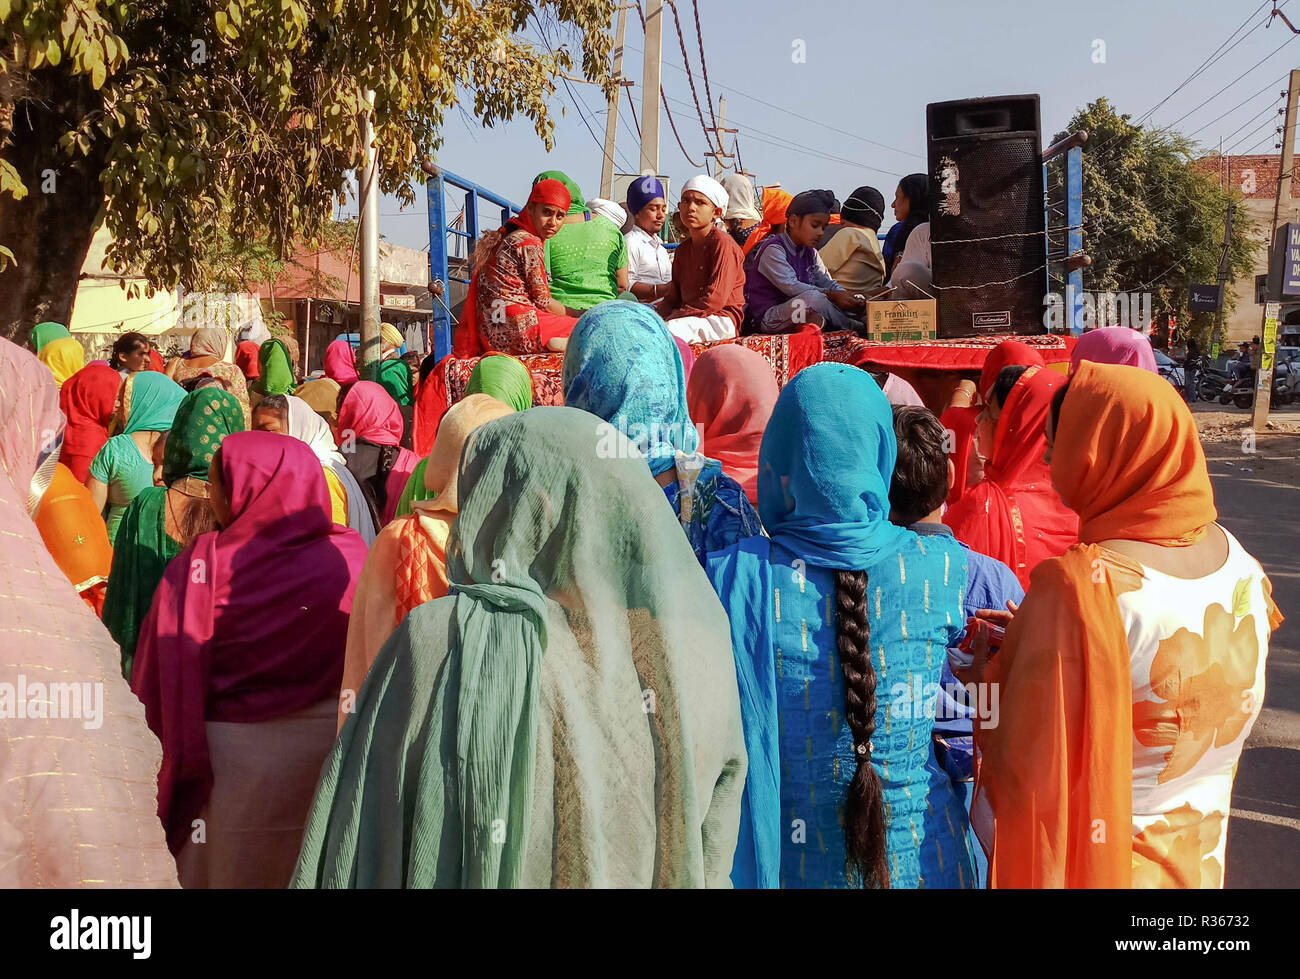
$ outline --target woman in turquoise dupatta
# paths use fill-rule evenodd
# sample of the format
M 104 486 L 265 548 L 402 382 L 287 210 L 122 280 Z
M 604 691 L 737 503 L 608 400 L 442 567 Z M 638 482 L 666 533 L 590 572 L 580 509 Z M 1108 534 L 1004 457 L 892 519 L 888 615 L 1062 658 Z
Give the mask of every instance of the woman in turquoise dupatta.
M 781 393 L 764 435 L 759 455 L 758 508 L 770 538 L 752 538 L 709 558 L 708 573 L 729 615 L 744 721 L 749 770 L 732 881 L 744 887 L 977 887 L 967 833 L 968 817 L 931 747 L 936 692 L 947 647 L 964 627 L 961 599 L 967 583 L 963 547 L 950 537 L 920 537 L 890 523 L 889 486 L 897 454 L 891 406 L 867 372 L 846 365 L 819 364 L 800 371 Z
M 226 435 L 244 430 L 242 405 L 234 395 L 215 385 L 191 392 L 181 401 L 163 451 L 162 472 L 164 486 L 152 486 L 142 491 L 126 509 L 119 528 L 103 610 L 103 621 L 120 648 L 124 676 L 130 681 L 139 632 L 168 562 L 201 533 L 217 529 L 207 498 L 207 479 L 212 458 Z
M 595 461 L 604 426 L 586 412 L 543 406 L 489 422 L 476 431 L 463 450 L 459 476 L 460 509 L 448 545 L 449 595 L 416 607 L 382 648 L 324 767 L 304 836 L 293 887 L 572 887 L 727 886 L 745 767 L 735 675 L 724 614 L 639 457 L 626 444 L 620 456 Z
M 647 306 L 635 302 L 617 301 L 601 303 L 581 316 L 569 339 L 563 364 L 562 383 L 566 405 L 583 409 L 605 420 L 639 447 L 667 498 L 702 566 L 708 553 L 762 532 L 758 517 L 739 483 L 723 473 L 721 464 L 698 453 L 699 435 L 687 409 L 685 376 L 680 353 L 661 317 Z

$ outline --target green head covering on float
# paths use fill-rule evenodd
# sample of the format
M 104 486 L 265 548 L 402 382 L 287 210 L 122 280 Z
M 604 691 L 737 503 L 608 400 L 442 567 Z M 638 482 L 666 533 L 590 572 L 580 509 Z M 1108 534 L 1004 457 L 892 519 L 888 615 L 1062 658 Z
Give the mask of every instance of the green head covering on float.
M 484 394 L 499 400 L 517 411 L 524 411 L 532 407 L 532 391 L 531 376 L 522 362 L 508 355 L 495 354 L 481 358 L 471 372 L 467 382 L 465 396 Z M 427 456 L 418 463 L 408 480 L 397 506 L 395 517 L 412 513 L 412 503 L 434 498 L 435 493 L 425 487 L 424 478 Z
M 520 412 L 532 407 L 533 398 L 531 376 L 521 361 L 508 355 L 495 354 L 483 357 L 473 369 L 467 381 L 466 396 L 479 393 L 489 395 L 505 403 Z
M 271 339 L 264 342 L 259 349 L 260 377 L 249 385 L 249 389 L 263 395 L 292 394 L 296 386 L 292 364 L 292 357 L 286 345 L 280 339 Z
M 50 321 L 40 323 L 34 327 L 30 335 L 30 342 L 37 355 L 45 345 L 54 340 L 70 337 L 70 333 L 64 325 Z
M 542 172 L 535 177 L 533 181 L 534 186 L 543 180 L 554 179 L 563 184 L 568 191 L 570 196 L 569 215 L 580 214 L 586 212 L 585 198 L 577 184 L 566 174 L 558 170 Z
M 492 420 L 475 431 L 463 449 L 458 480 L 459 512 L 447 546 L 450 595 L 414 608 L 380 652 L 321 772 L 292 887 L 700 886 L 726 881 L 733 848 L 721 836 L 720 881 L 706 880 L 699 836 L 710 800 L 701 798 L 692 765 L 661 764 L 660 758 L 694 757 L 705 745 L 730 744 L 738 733 L 738 699 L 725 617 L 672 513 L 632 443 L 592 466 L 601 439 L 622 438 L 589 412 L 563 407 L 542 407 Z M 558 799 L 629 798 L 641 799 L 634 815 L 570 830 L 556 844 L 548 824 Z M 563 741 L 545 761 L 547 796 L 534 802 L 540 722 Z M 661 713 L 672 724 L 645 724 L 640 676 L 655 676 Z M 544 711 L 541 686 L 544 655 L 554 704 Z M 739 798 L 721 818 L 736 826 Z M 561 861 L 544 853 L 552 844 L 564 848 Z

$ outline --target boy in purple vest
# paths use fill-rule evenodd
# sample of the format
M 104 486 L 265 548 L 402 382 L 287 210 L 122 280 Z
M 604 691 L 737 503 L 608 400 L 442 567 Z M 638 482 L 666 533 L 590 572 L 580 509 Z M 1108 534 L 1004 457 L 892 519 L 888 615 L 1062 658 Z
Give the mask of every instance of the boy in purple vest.
M 794 332 L 810 323 L 833 330 L 859 330 L 864 326 L 866 296 L 843 290 L 830 275 L 816 249 L 832 212 L 838 209 L 838 202 L 829 190 L 809 190 L 796 195 L 787 208 L 787 225 L 783 233 L 765 238 L 750 253 L 745 262 L 745 296 L 750 328 L 768 334 Z

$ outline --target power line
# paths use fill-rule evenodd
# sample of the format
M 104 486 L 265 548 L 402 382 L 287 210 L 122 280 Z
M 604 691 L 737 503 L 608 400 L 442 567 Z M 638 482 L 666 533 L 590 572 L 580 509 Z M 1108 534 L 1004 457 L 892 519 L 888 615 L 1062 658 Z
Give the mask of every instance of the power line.
M 1292 35 L 1268 55 L 1246 71 L 1188 112 L 1181 116 L 1168 126 L 1163 128 L 1170 129 L 1220 95 L 1229 88 L 1235 85 L 1245 77 L 1261 67 L 1284 47 L 1294 41 L 1298 35 Z
M 719 88 L 726 91 L 774 110 L 839 134 L 888 150 L 921 159 L 926 159 L 924 155 L 885 144 L 839 128 L 752 95 L 739 89 L 720 83 Z M 686 71 L 682 67 L 664 59 L 663 64 L 680 71 Z M 630 46 L 624 46 L 643 55 L 645 52 Z
M 718 122 L 713 110 L 714 101 L 711 92 L 704 50 L 698 4 L 698 0 L 692 0 L 692 4 L 699 48 L 700 62 L 706 93 L 706 101 L 709 106 L 714 130 L 719 128 Z M 723 137 L 719 136 L 719 147 Z M 674 0 L 669 0 L 670 4 Z
M 1224 49 L 1259 12 L 1268 4 L 1269 0 L 1264 0 L 1205 60 L 1188 76 L 1167 95 L 1148 110 L 1134 119 L 1131 125 L 1138 128 L 1160 108 L 1215 62 L 1220 52 L 1227 53 Z M 1099 154 L 1126 133 L 1121 132 L 1113 135 L 1106 141 L 1090 149 L 1091 154 Z M 1240 40 L 1242 40 L 1263 25 L 1257 25 Z
M 761 142 L 814 155 L 832 162 L 838 162 L 902 178 L 903 174 L 887 170 L 837 156 L 826 151 L 810 147 L 806 144 L 735 121 L 736 128 L 743 129 L 745 133 Z M 685 101 L 665 96 L 665 100 L 689 106 Z
M 591 111 L 584 101 L 576 94 L 565 75 L 561 74 L 559 76 L 584 126 L 600 149 L 602 156 L 617 166 L 617 161 L 605 148 L 604 141 L 599 138 L 588 122 L 583 109 L 586 108 L 587 112 Z M 540 19 L 534 16 L 535 23 L 544 42 L 551 51 L 555 49 Z M 626 157 L 622 164 L 627 167 Z
M 1288 77 L 1284 75 L 1270 83 L 1244 100 L 1214 119 L 1188 134 L 1189 139 L 1248 103 L 1252 100 L 1275 86 Z M 1273 108 L 1270 103 L 1269 109 Z
M 712 141 L 709 137 L 709 127 L 704 118 L 699 102 L 693 74 L 690 68 L 689 59 L 677 9 L 674 0 L 667 0 L 669 8 L 672 12 L 686 71 L 697 116 L 699 120 L 707 142 L 712 150 Z M 640 0 L 637 0 L 639 11 L 640 9 Z
M 1138 117 L 1138 123 L 1148 118 L 1211 65 L 1220 51 L 1268 4 L 1268 0 L 1264 1 L 1237 27 L 1227 39 L 1223 42 L 1185 79 L 1171 92 L 1145 113 Z M 1247 36 L 1263 25 L 1257 25 Z
M 1252 117 L 1231 133 L 1222 138 L 1221 142 L 1225 142 L 1229 143 L 1244 129 L 1254 123 L 1261 117 L 1265 115 L 1273 115 L 1276 111 L 1275 107 L 1277 101 L 1276 97 L 1272 102 L 1265 107 L 1261 112 Z

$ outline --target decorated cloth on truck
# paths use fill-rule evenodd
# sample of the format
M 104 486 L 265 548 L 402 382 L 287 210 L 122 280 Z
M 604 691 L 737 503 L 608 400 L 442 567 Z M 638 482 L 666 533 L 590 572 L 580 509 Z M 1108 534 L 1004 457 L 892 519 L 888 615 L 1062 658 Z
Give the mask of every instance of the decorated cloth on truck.
M 850 331 L 823 332 L 815 326 L 808 326 L 795 334 L 747 335 L 733 339 L 690 345 L 697 358 L 708 349 L 723 343 L 737 343 L 756 351 L 768 361 L 781 388 L 804 367 L 824 361 L 888 370 L 892 368 L 922 368 L 942 370 L 979 371 L 987 355 L 1005 336 L 974 337 L 903 345 L 869 341 Z M 414 445 L 417 455 L 426 455 L 432 446 L 438 423 L 448 407 L 464 397 L 469 377 L 479 358 L 459 358 L 449 355 L 437 363 L 421 387 L 415 418 Z M 564 352 L 518 355 L 531 376 L 534 406 L 564 404 L 561 381 Z M 1049 365 L 1057 362 L 1068 365 L 1068 353 L 1060 335 L 1040 335 L 1015 338 L 1038 348 Z

